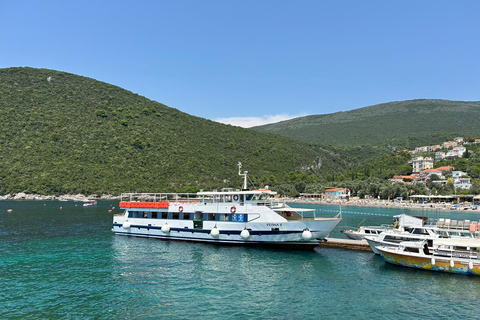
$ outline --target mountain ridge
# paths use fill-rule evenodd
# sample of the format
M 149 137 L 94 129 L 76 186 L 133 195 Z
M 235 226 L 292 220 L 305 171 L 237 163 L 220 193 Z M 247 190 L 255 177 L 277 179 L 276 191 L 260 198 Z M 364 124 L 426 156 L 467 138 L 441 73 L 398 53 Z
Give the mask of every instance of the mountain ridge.
M 32 194 L 114 193 L 137 191 L 148 192 L 196 191 L 202 188 L 231 187 L 240 186 L 236 165 L 240 160 L 258 183 L 281 180 L 290 171 L 301 172 L 302 168 L 313 166 L 319 157 L 322 161 L 322 170 L 336 170 L 342 161 L 316 146 L 274 135 L 222 124 L 190 115 L 116 86 L 90 78 L 61 71 L 23 67 L 0 69 L 0 133 L 0 194 L 24 192 Z
M 480 119 L 480 101 L 455 101 L 436 99 L 417 99 L 413 100 L 398 101 L 374 105 L 352 110 L 322 115 L 312 115 L 256 127 L 251 129 L 278 134 L 310 143 L 325 145 L 331 144 L 344 147 L 352 147 L 363 145 L 410 147 L 415 144 L 439 142 L 443 139 L 457 135 L 471 135 L 480 134 L 480 128 L 477 124 Z

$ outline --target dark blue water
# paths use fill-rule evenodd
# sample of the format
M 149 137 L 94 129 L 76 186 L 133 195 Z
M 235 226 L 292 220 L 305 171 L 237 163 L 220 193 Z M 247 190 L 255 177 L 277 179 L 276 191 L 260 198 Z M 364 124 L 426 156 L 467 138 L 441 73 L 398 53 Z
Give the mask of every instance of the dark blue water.
M 436 273 L 387 265 L 378 257 L 369 252 L 321 248 L 313 252 L 296 252 L 237 247 L 227 247 L 114 236 L 111 231 L 112 215 L 108 210 L 116 202 L 100 202 L 98 206 L 90 208 L 76 207 L 74 202 L 2 201 L 0 208 L 0 319 L 217 319 L 224 318 L 247 319 L 327 319 L 350 318 L 360 319 L 441 318 L 478 318 L 480 295 L 480 277 Z M 344 226 L 356 226 L 365 219 L 364 224 L 390 223 L 393 215 L 405 212 L 403 210 L 357 207 L 343 207 L 343 220 L 332 235 L 337 236 Z M 439 216 L 475 220 L 480 220 L 480 215 L 445 212 Z M 327 216 L 333 216 L 338 207 L 314 206 Z M 424 215 L 440 215 L 434 212 L 418 212 Z M 8 208 L 14 209 L 12 213 L 6 213 Z

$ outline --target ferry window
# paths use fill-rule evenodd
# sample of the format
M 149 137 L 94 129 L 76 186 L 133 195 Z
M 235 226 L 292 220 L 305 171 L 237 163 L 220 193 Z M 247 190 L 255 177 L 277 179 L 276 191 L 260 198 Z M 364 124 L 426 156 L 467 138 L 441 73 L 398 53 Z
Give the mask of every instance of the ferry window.
M 173 212 L 172 215 L 171 219 L 179 219 L 179 212 Z
M 365 234 L 370 234 L 370 230 L 365 230 Z
M 428 235 L 428 233 L 425 229 L 421 229 L 415 228 L 412 233 L 415 234 L 424 234 Z
M 190 213 L 183 213 L 183 218 L 182 216 L 183 220 L 190 220 Z
M 168 219 L 168 212 L 162 212 L 161 218 L 164 219 Z
M 248 194 L 244 196 L 246 196 L 246 201 L 248 201 L 252 200 L 252 199 L 254 195 L 252 194 Z
M 142 217 L 144 218 L 148 218 L 148 213 L 149 212 L 145 211 L 142 213 Z
M 226 195 L 225 198 L 225 202 L 232 202 L 232 196 L 230 195 Z
M 207 215 L 207 219 L 205 220 L 215 220 L 215 214 L 211 213 L 208 213 Z
M 261 194 L 260 196 L 260 200 L 266 200 L 268 196 L 267 194 Z
M 128 217 L 131 218 L 133 218 L 133 211 L 129 211 Z
M 158 217 L 158 213 L 156 212 L 152 212 L 151 215 L 152 220 L 153 219 L 157 219 Z
M 140 218 L 141 216 L 139 211 L 134 211 L 133 213 L 133 217 L 136 218 Z

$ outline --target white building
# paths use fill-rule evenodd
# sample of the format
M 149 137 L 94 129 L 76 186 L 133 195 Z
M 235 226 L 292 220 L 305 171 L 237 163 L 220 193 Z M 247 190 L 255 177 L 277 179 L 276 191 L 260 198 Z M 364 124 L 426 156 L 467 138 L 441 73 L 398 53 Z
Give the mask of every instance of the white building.
M 469 178 L 457 178 L 459 179 L 455 179 L 453 183 L 454 183 L 455 190 L 456 189 L 470 189 L 472 185 L 471 183 L 471 179 Z
M 443 160 L 446 156 L 446 153 L 444 152 L 436 152 L 435 155 L 435 161 L 439 161 Z
M 434 167 L 434 162 L 432 158 L 430 157 L 418 157 L 412 160 L 412 162 L 413 172 L 416 173 L 420 172 L 424 170 L 431 169 Z

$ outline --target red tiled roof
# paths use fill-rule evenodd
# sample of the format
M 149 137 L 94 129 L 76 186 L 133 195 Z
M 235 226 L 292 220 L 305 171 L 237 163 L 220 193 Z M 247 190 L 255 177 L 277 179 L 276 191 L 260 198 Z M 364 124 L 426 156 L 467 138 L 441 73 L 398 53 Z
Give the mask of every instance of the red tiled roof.
M 443 167 L 439 167 L 435 169 L 442 171 L 446 171 L 455 169 L 454 167 L 450 166 L 441 166 Z
M 332 189 L 328 189 L 324 191 L 326 192 L 333 192 L 342 190 L 346 190 L 343 188 L 334 188 Z

